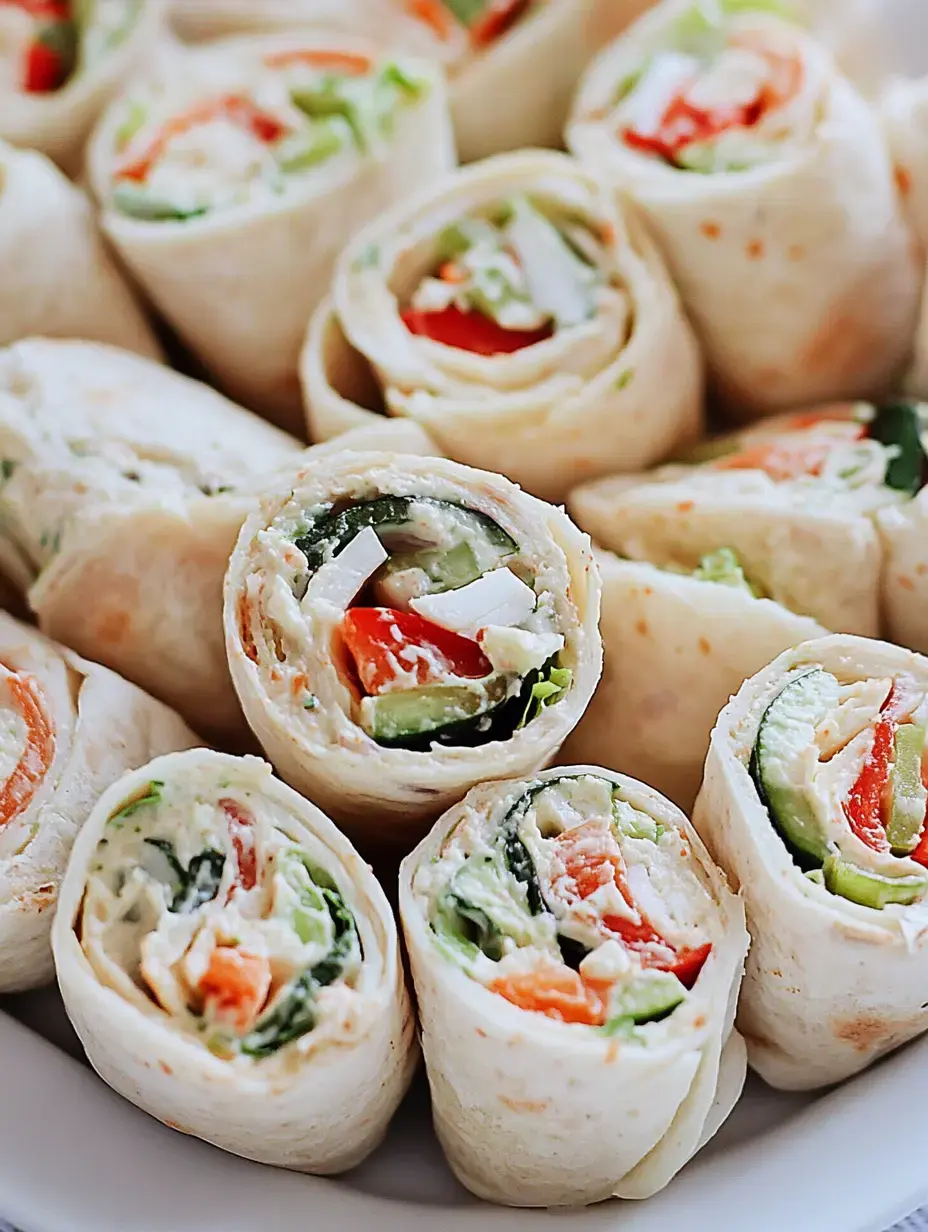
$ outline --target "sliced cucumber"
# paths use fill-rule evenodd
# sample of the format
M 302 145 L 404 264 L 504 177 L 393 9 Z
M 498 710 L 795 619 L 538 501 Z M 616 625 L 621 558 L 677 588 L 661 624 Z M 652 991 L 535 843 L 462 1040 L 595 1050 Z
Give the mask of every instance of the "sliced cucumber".
M 489 556 L 495 561 L 519 551 L 516 541 L 489 516 L 464 506 L 427 497 L 413 497 L 388 495 L 335 512 L 330 510 L 320 515 L 295 540 L 295 545 L 306 557 L 311 570 L 318 568 L 330 554 L 335 556 L 366 526 L 374 527 L 390 553 L 401 552 L 407 557 L 414 551 L 425 552 L 435 545 L 423 537 L 424 532 L 416 528 L 416 509 L 420 507 L 441 512 L 459 532 L 459 542 L 468 543 L 484 573 L 491 565 L 485 562 Z M 457 558 L 450 568 L 459 570 L 463 558 Z
M 670 972 L 651 971 L 619 985 L 610 1005 L 610 1016 L 601 1031 L 609 1035 L 623 1032 L 626 1026 L 638 1025 L 659 1020 L 666 1017 L 686 999 L 686 990 L 678 978 Z
M 835 855 L 831 855 L 825 860 L 823 870 L 825 886 L 831 893 L 872 909 L 881 910 L 892 904 L 906 906 L 913 904 L 928 892 L 928 871 L 923 875 L 916 874 L 897 877 L 887 877 L 871 871 L 861 869 Z
M 364 699 L 361 708 L 362 725 L 369 735 L 380 744 L 391 746 L 425 738 L 448 741 L 465 726 L 469 729 L 476 720 L 484 719 L 496 708 L 507 700 L 513 679 L 510 675 L 495 674 L 481 680 L 459 685 L 429 685 L 382 694 Z
M 838 683 L 835 677 L 821 669 L 815 668 L 792 679 L 771 702 L 761 719 L 750 763 L 750 772 L 759 796 L 784 839 L 797 851 L 821 864 L 829 853 L 826 838 L 802 786 L 801 759 L 814 737 L 815 728 L 838 703 Z
M 114 190 L 112 202 L 115 209 L 131 217 L 147 221 L 184 220 L 204 215 L 207 211 L 206 207 L 199 207 L 192 209 L 185 209 L 175 204 L 154 196 L 145 186 L 121 182 Z
M 923 487 L 928 476 L 928 461 L 922 441 L 920 419 L 917 407 L 906 403 L 894 403 L 876 406 L 874 418 L 869 426 L 869 437 L 887 446 L 895 446 L 899 453 L 888 463 L 885 480 L 887 486 L 914 496 Z
M 922 782 L 922 759 L 926 736 L 925 726 L 908 722 L 897 729 L 894 736 L 894 761 L 890 783 L 891 796 L 886 835 L 894 854 L 905 855 L 917 848 L 925 822 L 927 790 Z

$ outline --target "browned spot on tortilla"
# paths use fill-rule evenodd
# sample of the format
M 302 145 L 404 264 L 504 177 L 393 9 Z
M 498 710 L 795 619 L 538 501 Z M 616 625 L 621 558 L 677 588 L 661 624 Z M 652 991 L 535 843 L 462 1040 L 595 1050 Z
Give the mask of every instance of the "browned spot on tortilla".
M 653 593 L 653 588 L 649 587 L 644 587 L 643 594 L 646 596 L 651 596 Z
M 481 1038 L 487 1038 L 487 1033 L 481 1027 L 476 1027 L 475 1030 L 476 1034 Z
M 179 1124 L 170 1120 L 165 1120 L 163 1123 L 168 1127 L 181 1133 L 189 1135 L 193 1132 Z
M 836 1038 L 850 1044 L 857 1052 L 866 1053 L 878 1048 L 894 1035 L 893 1026 L 884 1019 L 874 1014 L 861 1014 L 852 1018 L 833 1022 L 832 1029 Z
M 702 654 L 708 656 L 711 652 L 712 648 L 710 642 L 704 637 L 700 637 L 698 640 L 699 649 Z
M 900 587 L 911 592 L 915 589 L 915 585 L 912 579 L 908 576 L 903 574 L 898 576 L 898 583 Z
M 17 897 L 17 902 L 26 910 L 37 913 L 41 913 L 54 905 L 57 897 L 54 883 L 45 883 L 33 890 L 29 890 Z
M 912 177 L 908 169 L 900 165 L 894 166 L 894 178 L 898 191 L 902 197 L 906 197 L 910 194 L 912 187 Z
M 129 612 L 124 609 L 115 608 L 103 614 L 97 623 L 95 633 L 96 639 L 105 644 L 117 644 L 123 641 L 130 627 L 131 619 Z
M 721 227 L 717 222 L 709 221 L 705 221 L 700 224 L 699 229 L 704 236 L 710 240 L 714 240 L 719 238 L 721 234 Z
M 677 510 L 680 513 L 686 513 L 690 511 L 694 508 L 694 500 L 685 500 L 678 503 Z
M 164 1061 L 159 1059 L 159 1066 L 164 1073 L 170 1077 L 173 1073 L 172 1068 Z
M 796 244 L 788 246 L 787 255 L 790 260 L 797 261 L 801 260 L 805 255 L 805 249 L 802 245 Z
M 635 629 L 638 634 L 643 637 L 647 637 L 649 635 L 649 631 L 647 623 L 644 619 L 639 619 L 635 625 Z
M 772 969 L 770 973 L 773 977 L 781 979 L 783 978 L 783 974 L 781 969 L 777 968 Z
M 707 1020 L 704 1015 L 699 1015 L 693 1022 L 693 1027 L 698 1030 L 699 1029 L 706 1025 Z
M 746 248 L 746 254 L 750 260 L 755 260 L 762 258 L 765 253 L 765 246 L 762 240 L 756 239 L 749 242 Z
M 515 1112 L 524 1112 L 537 1114 L 545 1112 L 549 1108 L 550 1101 L 546 1100 L 539 1101 L 529 1100 L 515 1100 L 501 1094 L 498 1098 L 503 1104 Z
M 928 564 L 922 562 L 915 566 L 914 572 L 918 576 L 924 576 L 928 571 Z

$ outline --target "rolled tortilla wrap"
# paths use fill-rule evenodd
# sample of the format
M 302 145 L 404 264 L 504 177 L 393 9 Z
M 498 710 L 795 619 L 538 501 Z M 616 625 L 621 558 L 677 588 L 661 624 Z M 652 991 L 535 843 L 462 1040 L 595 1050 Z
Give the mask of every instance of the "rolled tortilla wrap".
M 596 557 L 603 581 L 601 631 L 604 647 L 604 674 L 588 708 L 562 750 L 560 761 L 603 765 L 622 773 L 634 772 L 689 814 L 699 789 L 711 731 L 719 712 L 740 685 L 784 649 L 827 632 L 822 626 L 761 595 L 745 575 L 733 551 L 724 547 L 706 555 L 695 573 L 676 572 L 602 552 Z
M 559 501 L 580 478 L 647 466 L 697 434 L 701 420 L 702 372 L 697 347 L 662 264 L 636 219 L 613 205 L 607 188 L 574 160 L 557 153 L 530 151 L 498 157 L 462 170 L 371 224 L 346 249 L 337 266 L 332 307 L 322 305 L 311 326 L 301 368 L 311 437 L 326 438 L 370 417 L 371 408 L 417 420 L 450 456 L 472 465 L 500 471 L 542 498 Z
M 602 665 L 598 625 L 600 584 L 587 540 L 559 510 L 530 497 L 502 478 L 442 460 L 340 450 L 295 474 L 283 474 L 242 528 L 226 577 L 224 611 L 227 650 L 234 684 L 249 724 L 282 777 L 323 806 L 350 834 L 372 845 L 410 848 L 431 821 L 476 782 L 532 772 L 550 760 L 589 702 Z
M 910 226 L 918 239 L 922 261 L 928 257 L 928 78 L 908 79 L 899 78 L 892 81 L 880 98 L 880 113 L 893 161 L 896 180 Z M 928 284 L 923 296 L 912 361 L 905 384 L 907 390 L 919 397 L 928 397 Z
M 0 852 L 0 993 L 38 987 L 54 978 L 50 932 L 61 880 L 73 841 L 100 794 L 118 776 L 158 754 L 195 745 L 198 740 L 176 714 L 104 668 L 88 662 L 54 644 L 33 629 L 0 612 Z
M 232 39 L 195 52 L 179 51 L 109 108 L 88 150 L 90 180 L 103 207 L 102 226 L 146 292 L 219 383 L 235 398 L 292 428 L 301 422 L 297 359 L 308 319 L 326 290 L 338 252 L 360 226 L 403 194 L 436 178 L 454 164 L 453 144 L 441 72 L 429 62 L 385 55 L 370 41 L 315 30 L 260 39 Z
M 0 352 L 0 561 L 5 572 L 29 592 L 30 605 L 48 634 L 131 679 L 176 707 L 200 730 L 234 732 L 242 725 L 226 667 L 219 621 L 221 578 L 238 530 L 252 504 L 258 476 L 300 455 L 299 443 L 202 385 L 119 349 L 91 343 L 29 339 Z
M 343 28 L 441 64 L 447 76 L 457 145 L 463 161 L 470 161 L 506 150 L 529 146 L 559 146 L 570 97 L 578 76 L 594 51 L 596 30 L 592 24 L 596 0 L 361 0 L 199 0 L 177 0 L 172 11 L 175 26 L 187 38 L 204 38 L 235 31 L 272 29 L 303 22 Z
M 665 1186 L 732 1109 L 745 1079 L 744 1045 L 731 1026 L 748 942 L 743 909 L 681 812 L 649 787 L 597 767 L 575 766 L 548 770 L 534 779 L 479 785 L 444 816 L 400 868 L 400 909 L 416 988 L 436 1130 L 457 1177 L 480 1197 L 510 1205 L 547 1206 L 595 1202 L 613 1196 L 644 1199 Z
M 234 541 L 266 474 L 302 455 L 297 442 L 198 383 L 116 349 L 84 343 L 32 339 L 0 352 L 0 567 L 29 592 L 29 602 L 47 632 L 170 701 L 201 729 L 230 737 L 244 728 L 226 664 L 220 620 L 222 581 Z M 359 438 L 374 447 L 391 440 L 410 453 L 434 448 L 416 425 L 385 422 L 375 431 L 366 429 Z
M 704 555 L 724 545 L 735 552 L 752 582 L 766 595 L 796 613 L 812 617 L 827 628 L 875 636 L 880 628 L 883 557 L 880 527 L 895 509 L 910 504 L 906 476 L 896 457 L 903 444 L 907 458 L 920 449 L 909 440 L 910 415 L 897 413 L 897 404 L 874 405 L 859 403 L 822 407 L 770 420 L 746 432 L 717 440 L 696 453 L 716 455 L 696 464 L 673 464 L 645 476 L 601 480 L 578 488 L 569 499 L 573 516 L 599 543 L 623 555 L 693 570 Z
M 0 260 L 4 273 L 0 296 L 0 344 L 4 345 L 37 333 L 50 337 L 76 337 L 118 345 L 153 358 L 160 358 L 160 348 L 97 230 L 93 212 L 84 194 L 39 152 L 18 150 L 0 141 Z
M 842 1080 L 924 1030 L 928 949 L 928 856 L 924 834 L 926 792 L 921 777 L 928 690 L 928 661 L 904 649 L 864 639 L 835 635 L 788 650 L 745 685 L 722 712 L 713 735 L 693 823 L 744 896 L 752 942 L 740 1004 L 739 1025 L 747 1041 L 750 1061 L 768 1083 L 785 1089 L 809 1089 Z
M 648 14 L 598 57 L 582 81 L 567 131 L 569 148 L 600 166 L 644 210 L 699 335 L 721 394 L 735 418 L 754 419 L 786 406 L 836 397 L 878 396 L 887 392 L 907 360 L 917 312 L 920 272 L 896 197 L 892 173 L 877 117 L 809 34 L 757 6 L 673 0 Z
M 323 813 L 274 778 L 265 762 L 200 749 L 159 759 L 117 781 L 104 793 L 79 838 L 64 883 L 52 942 L 64 1004 L 94 1067 L 119 1093 L 171 1126 L 257 1161 L 318 1173 L 340 1172 L 357 1164 L 379 1143 L 410 1079 L 416 1055 L 412 1014 L 403 979 L 395 924 L 388 902 L 371 871 Z
M 145 61 L 161 34 L 164 14 L 162 0 L 52 0 L 42 5 L 26 0 L 12 0 L 0 7 L 0 136 L 16 145 L 40 149 L 72 174 L 79 171 L 86 138 L 97 117 L 122 82 Z

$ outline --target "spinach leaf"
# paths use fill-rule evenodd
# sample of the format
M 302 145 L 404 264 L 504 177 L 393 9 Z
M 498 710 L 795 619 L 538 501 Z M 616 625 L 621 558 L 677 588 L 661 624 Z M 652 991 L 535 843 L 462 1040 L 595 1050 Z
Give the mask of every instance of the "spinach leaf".
M 274 1009 L 241 1041 L 241 1052 L 256 1059 L 268 1057 L 287 1044 L 312 1030 L 316 1024 L 315 998 L 321 988 L 334 982 L 341 974 L 358 938 L 354 919 L 337 890 L 326 887 L 321 890 L 334 925 L 334 941 L 329 953 L 318 963 L 302 972 L 292 983 L 289 990 Z
M 163 781 L 151 781 L 142 794 L 138 795 L 112 814 L 109 818 L 107 824 L 117 823 L 115 828 L 121 828 L 121 823 L 144 806 L 157 804 L 161 801 L 164 785 Z
M 177 858 L 173 844 L 168 840 L 146 837 L 145 842 L 160 851 L 167 862 L 172 878 L 173 897 L 168 909 L 173 913 L 185 914 L 195 910 L 200 906 L 216 897 L 224 868 L 225 855 L 212 849 L 207 849 L 192 858 L 186 870 Z

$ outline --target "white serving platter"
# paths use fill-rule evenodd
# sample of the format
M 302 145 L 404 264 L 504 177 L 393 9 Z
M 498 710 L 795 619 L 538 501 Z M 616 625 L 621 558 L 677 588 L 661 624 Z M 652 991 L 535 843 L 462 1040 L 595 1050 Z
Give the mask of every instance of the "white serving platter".
M 543 1226 L 575 1232 L 880 1232 L 928 1200 L 928 1040 L 915 1043 L 840 1089 L 815 1098 L 774 1093 L 752 1078 L 736 1111 L 713 1142 L 661 1194 L 645 1203 L 607 1203 L 585 1210 L 550 1213 L 503 1210 L 475 1201 L 452 1177 L 430 1128 L 426 1082 L 420 1073 L 383 1146 L 360 1168 L 338 1180 L 320 1180 L 246 1162 L 164 1127 L 110 1091 L 83 1062 L 55 991 L 0 1000 L 0 1214 L 26 1232 L 317 1232 L 375 1229 L 379 1232 L 531 1232 Z M 899 67 L 908 72 L 928 71 L 928 0 L 882 0 Z

